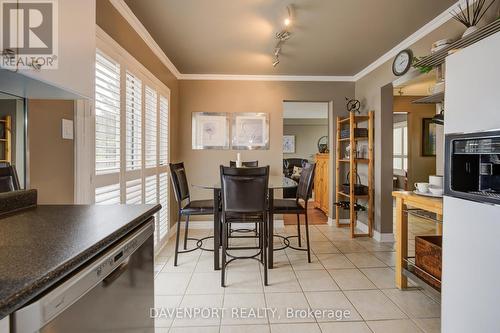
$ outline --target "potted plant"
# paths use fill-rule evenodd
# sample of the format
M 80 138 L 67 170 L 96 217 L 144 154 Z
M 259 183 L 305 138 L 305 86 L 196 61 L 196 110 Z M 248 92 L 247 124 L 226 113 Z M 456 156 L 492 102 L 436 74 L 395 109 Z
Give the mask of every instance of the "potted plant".
M 470 0 L 466 0 L 465 7 L 464 9 L 460 3 L 458 6 L 458 11 L 454 11 L 451 13 L 453 18 L 464 25 L 467 28 L 461 37 L 465 37 L 470 34 L 474 32 L 478 29 L 477 25 L 491 6 L 495 3 L 496 0 L 491 0 L 488 5 L 486 0 L 480 0 L 472 1 L 472 5 Z

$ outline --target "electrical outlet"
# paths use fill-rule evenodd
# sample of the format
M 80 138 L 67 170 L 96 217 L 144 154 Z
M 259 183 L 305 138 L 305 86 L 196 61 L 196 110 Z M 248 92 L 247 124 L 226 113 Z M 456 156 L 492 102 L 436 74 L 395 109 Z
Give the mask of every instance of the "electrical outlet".
M 62 119 L 62 138 L 65 139 L 72 140 L 74 139 L 73 126 L 73 121 L 71 120 L 66 119 Z

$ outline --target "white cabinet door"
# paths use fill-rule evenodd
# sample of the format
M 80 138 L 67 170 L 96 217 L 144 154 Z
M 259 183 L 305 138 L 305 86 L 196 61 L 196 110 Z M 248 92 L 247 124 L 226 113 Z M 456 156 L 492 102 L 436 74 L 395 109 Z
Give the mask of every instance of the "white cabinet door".
M 10 329 L 9 324 L 9 316 L 6 317 L 0 320 L 0 333 L 9 333 Z
M 92 98 L 93 94 L 94 67 L 95 61 L 95 13 L 96 11 L 95 0 L 58 0 L 58 69 L 44 70 L 37 71 L 31 70 L 20 70 L 19 72 L 30 77 L 69 91 L 85 97 Z

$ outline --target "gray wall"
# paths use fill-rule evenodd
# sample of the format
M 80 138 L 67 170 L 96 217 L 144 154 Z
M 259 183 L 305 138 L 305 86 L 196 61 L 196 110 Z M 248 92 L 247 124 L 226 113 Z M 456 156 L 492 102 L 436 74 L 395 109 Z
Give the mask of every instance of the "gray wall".
M 323 136 L 328 136 L 328 119 L 284 119 L 283 132 L 284 135 L 295 135 L 295 153 L 283 153 L 283 158 L 304 158 L 313 161 L 316 153 L 318 153 L 317 142 Z

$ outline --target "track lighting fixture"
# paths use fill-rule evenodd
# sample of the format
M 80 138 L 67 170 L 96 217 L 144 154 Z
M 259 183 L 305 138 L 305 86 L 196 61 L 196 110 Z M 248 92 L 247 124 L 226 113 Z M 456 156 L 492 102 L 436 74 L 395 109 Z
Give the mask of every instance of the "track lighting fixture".
M 291 38 L 292 34 L 289 29 L 293 23 L 294 19 L 294 8 L 292 4 L 290 4 L 287 7 L 288 18 L 287 16 L 283 21 L 284 27 L 281 31 L 276 33 L 275 37 L 278 41 L 275 47 L 273 53 L 274 56 L 272 64 L 275 68 L 280 62 L 279 58 L 284 42 Z

